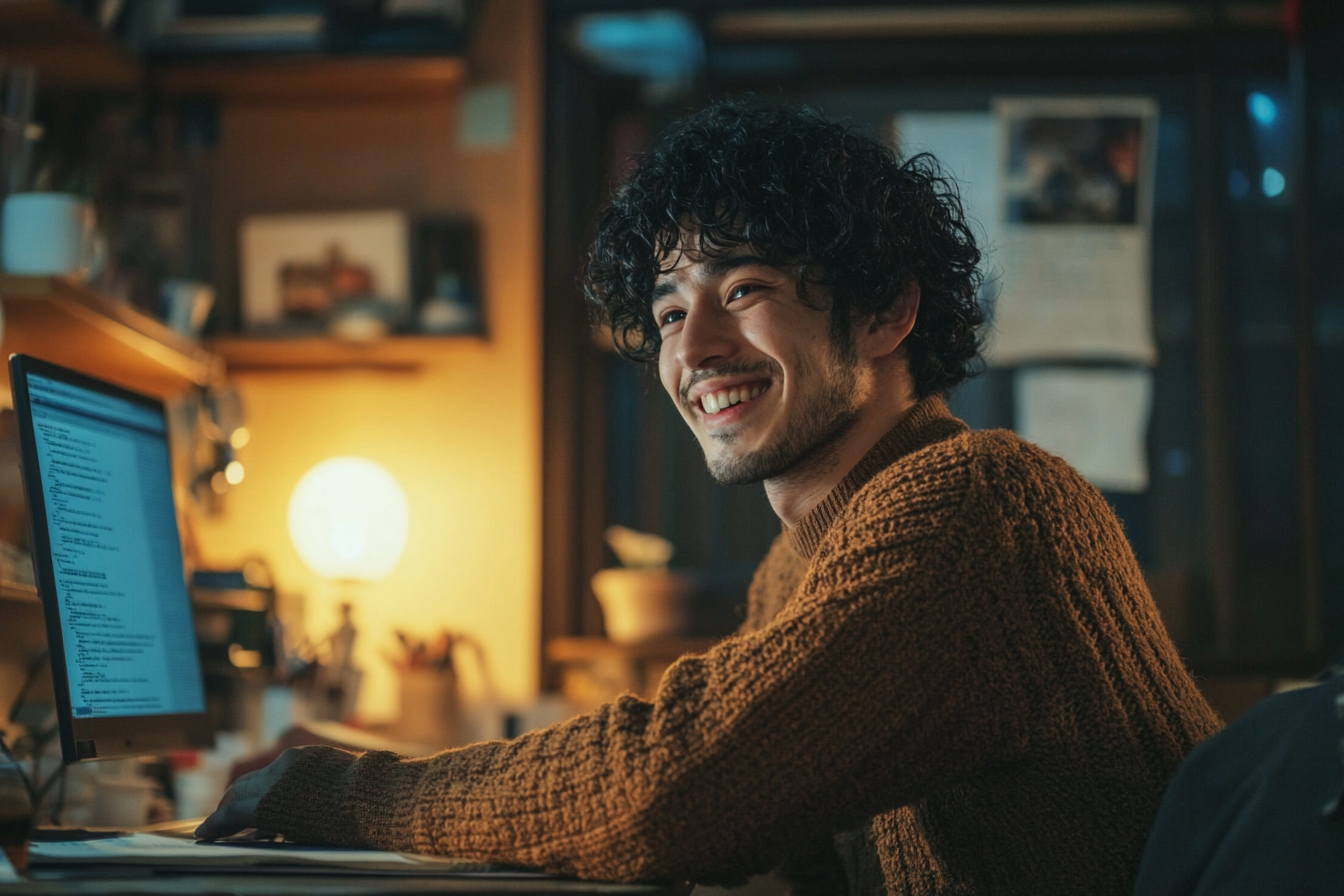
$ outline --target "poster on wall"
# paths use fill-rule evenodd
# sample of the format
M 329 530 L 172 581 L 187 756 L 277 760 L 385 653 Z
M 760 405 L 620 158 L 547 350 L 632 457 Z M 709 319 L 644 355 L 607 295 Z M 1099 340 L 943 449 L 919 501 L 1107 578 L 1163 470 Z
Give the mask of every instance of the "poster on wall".
M 1017 372 L 1014 383 L 1016 420 L 1014 428 L 1023 438 L 1064 459 L 1099 489 L 1118 492 L 1141 493 L 1147 489 L 1149 481 L 1146 441 L 1152 398 L 1152 372 L 1139 367 L 1117 368 L 1041 367 L 1025 368 Z
M 1152 365 L 1157 359 L 1151 324 L 1150 247 L 1157 104 L 1150 98 L 1001 98 L 994 103 L 998 145 L 998 261 L 1003 269 L 986 360 L 1000 366 L 1049 361 L 1087 360 Z

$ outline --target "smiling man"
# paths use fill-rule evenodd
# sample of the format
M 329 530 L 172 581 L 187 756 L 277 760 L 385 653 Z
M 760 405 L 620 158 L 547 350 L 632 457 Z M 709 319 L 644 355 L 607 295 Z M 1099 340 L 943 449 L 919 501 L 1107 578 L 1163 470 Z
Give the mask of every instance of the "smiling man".
M 911 332 L 918 305 L 918 286 L 911 280 L 892 307 L 860 329 L 831 333 L 831 315 L 803 304 L 799 291 L 806 266 L 773 263 L 741 245 L 719 254 L 683 243 L 675 252 L 675 265 L 658 279 L 651 306 L 659 344 L 659 377 L 703 447 L 710 473 L 720 484 L 764 483 L 773 507 L 786 525 L 791 525 L 818 501 L 917 400 L 898 346 Z
M 588 293 L 628 358 L 657 363 L 660 377 L 722 483 L 762 483 L 784 527 L 751 583 L 748 620 L 738 634 L 669 668 L 653 701 L 628 697 L 510 742 L 482 743 L 413 761 L 379 751 L 357 756 L 323 746 L 289 751 L 268 768 L 240 779 L 199 832 L 209 838 L 252 825 L 300 840 L 460 855 L 594 878 L 732 882 L 783 866 L 800 892 L 1127 894 L 1164 785 L 1190 749 L 1219 727 L 1168 639 L 1119 524 L 1101 495 L 1063 462 L 1005 432 L 973 432 L 949 414 L 943 396 L 975 370 L 979 345 L 978 256 L 954 190 L 927 157 L 901 162 L 879 143 L 803 110 L 718 104 L 678 124 L 642 159 L 602 216 L 589 265 Z

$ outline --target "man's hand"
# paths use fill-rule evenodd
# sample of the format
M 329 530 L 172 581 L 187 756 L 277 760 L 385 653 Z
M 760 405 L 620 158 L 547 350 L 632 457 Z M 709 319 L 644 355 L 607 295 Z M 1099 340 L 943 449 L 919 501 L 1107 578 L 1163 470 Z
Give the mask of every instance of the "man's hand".
M 227 790 L 215 812 L 208 816 L 194 832 L 197 839 L 211 840 L 226 837 L 245 829 L 257 827 L 256 814 L 260 801 L 275 785 L 287 770 L 301 754 L 303 748 L 291 748 L 286 750 L 267 766 L 238 778 Z

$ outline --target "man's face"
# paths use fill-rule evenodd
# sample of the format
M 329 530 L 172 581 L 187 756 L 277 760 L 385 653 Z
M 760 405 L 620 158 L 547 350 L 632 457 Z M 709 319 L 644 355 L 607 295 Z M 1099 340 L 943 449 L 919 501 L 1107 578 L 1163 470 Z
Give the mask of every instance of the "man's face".
M 832 447 L 857 420 L 857 371 L 852 349 L 836 345 L 830 334 L 830 312 L 804 306 L 797 293 L 797 269 L 783 269 L 767 264 L 745 247 L 712 257 L 683 250 L 673 270 L 657 278 L 652 309 L 662 340 L 658 364 L 661 381 L 703 448 L 710 474 L 722 484 L 757 482 L 825 467 Z

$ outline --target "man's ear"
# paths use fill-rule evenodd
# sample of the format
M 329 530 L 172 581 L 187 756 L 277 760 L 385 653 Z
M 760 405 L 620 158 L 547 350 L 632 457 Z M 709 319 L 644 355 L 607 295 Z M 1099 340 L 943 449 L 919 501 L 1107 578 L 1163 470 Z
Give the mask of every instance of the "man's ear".
M 920 286 L 912 276 L 907 282 L 902 294 L 887 308 L 865 319 L 860 325 L 856 334 L 856 342 L 861 356 L 875 359 L 893 353 L 911 333 L 917 317 L 920 300 Z

